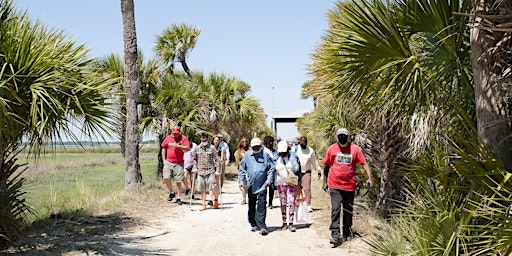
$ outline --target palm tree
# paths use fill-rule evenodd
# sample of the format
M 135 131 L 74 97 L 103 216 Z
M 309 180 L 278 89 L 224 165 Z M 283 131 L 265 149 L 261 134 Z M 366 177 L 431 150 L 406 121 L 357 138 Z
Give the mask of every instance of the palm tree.
M 512 60 L 510 56 L 512 28 L 510 24 L 510 16 L 512 12 L 512 4 L 508 1 L 478 1 L 472 0 L 471 43 L 472 64 L 474 77 L 474 82 L 478 133 L 485 143 L 495 150 L 502 161 L 506 170 L 512 171 L 512 125 L 511 118 L 512 114 L 511 87 L 512 76 L 509 71 L 511 67 Z
M 139 126 L 140 122 L 137 108 L 140 90 L 136 33 L 134 11 L 134 5 L 133 0 L 121 0 L 121 6 L 123 25 L 124 53 L 124 85 L 126 93 L 126 138 L 125 142 L 126 148 L 126 167 L 125 190 L 132 191 L 139 188 L 143 183 L 139 160 L 139 141 L 140 143 Z
M 400 1 L 387 5 L 379 1 L 353 1 L 340 3 L 328 14 L 330 28 L 322 44 L 313 56 L 314 62 L 311 68 L 314 77 L 310 94 L 319 95 L 319 104 L 338 105 L 335 101 L 349 102 L 352 110 L 367 115 L 362 125 L 360 116 L 358 127 L 364 128 L 378 153 L 373 155 L 375 162 L 382 162 L 381 187 L 379 202 L 382 206 L 382 212 L 389 207 L 384 204 L 394 198 L 387 189 L 400 186 L 400 180 L 396 178 L 396 164 L 404 157 L 411 157 L 411 146 L 416 138 L 432 137 L 437 133 L 449 133 L 455 131 L 450 129 L 442 130 L 443 126 L 413 126 L 408 124 L 430 124 L 426 122 L 414 122 L 416 117 L 434 118 L 437 124 L 445 122 L 453 122 L 453 104 L 468 111 L 470 116 L 474 116 L 467 44 L 467 35 L 464 31 L 466 18 L 459 16 L 453 16 L 453 12 L 463 12 L 469 8 L 464 2 L 454 1 Z M 427 136 L 418 136 L 416 130 L 426 132 Z
M 17 238 L 28 210 L 22 189 L 24 179 L 19 175 L 25 169 L 24 164 L 19 164 L 16 156 L 20 148 L 27 147 L 28 152 L 37 156 L 43 150 L 45 145 L 55 146 L 57 141 L 72 140 L 79 143 L 76 131 L 80 131 L 91 139 L 104 134 L 109 135 L 113 119 L 113 106 L 109 100 L 111 93 L 110 88 L 118 81 L 101 75 L 89 64 L 93 61 L 88 56 L 88 49 L 83 45 L 79 45 L 65 37 L 63 32 L 48 28 L 39 22 L 33 22 L 23 13 L 14 12 L 15 8 L 11 1 L 0 0 L 0 63 L 0 104 L 0 158 L 0 240 Z
M 115 123 L 115 129 L 117 137 L 120 142 L 120 146 L 123 157 L 125 156 L 126 119 L 126 99 L 123 86 L 124 66 L 122 61 L 119 55 L 112 54 L 107 56 L 96 59 L 93 65 L 110 77 L 118 79 L 119 83 L 114 88 L 115 94 L 111 96 L 117 104 L 118 108 Z M 154 105 L 154 98 L 156 94 L 157 84 L 159 78 L 158 71 L 158 65 L 157 61 L 153 60 L 144 61 L 143 55 L 139 50 L 139 63 L 140 85 L 141 85 L 138 105 L 139 115 L 141 119 L 141 123 L 146 117 L 156 116 L 158 112 Z M 145 130 L 141 127 L 140 131 L 142 132 Z
M 191 72 L 186 62 L 187 56 L 190 52 L 194 48 L 201 31 L 199 28 L 195 28 L 182 24 L 173 24 L 165 29 L 156 39 L 156 45 L 154 49 L 157 55 L 168 67 L 171 74 L 174 72 L 174 66 L 175 62 L 180 62 L 184 70 L 190 78 Z

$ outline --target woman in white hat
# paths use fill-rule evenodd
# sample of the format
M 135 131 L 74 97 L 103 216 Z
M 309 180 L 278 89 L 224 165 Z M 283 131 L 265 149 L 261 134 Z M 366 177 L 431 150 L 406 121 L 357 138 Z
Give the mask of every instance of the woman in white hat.
M 296 190 L 300 189 L 302 176 L 300 163 L 297 156 L 292 152 L 289 149 L 286 141 L 281 141 L 278 143 L 277 150 L 279 155 L 276 161 L 276 175 L 274 183 L 279 194 L 283 224 L 281 228 L 283 231 L 287 229 L 293 232 L 297 230 L 293 223 L 295 208 Z M 286 180 L 288 175 L 296 175 L 297 177 L 295 180 L 291 179 Z M 288 209 L 288 215 L 287 212 L 287 207 Z

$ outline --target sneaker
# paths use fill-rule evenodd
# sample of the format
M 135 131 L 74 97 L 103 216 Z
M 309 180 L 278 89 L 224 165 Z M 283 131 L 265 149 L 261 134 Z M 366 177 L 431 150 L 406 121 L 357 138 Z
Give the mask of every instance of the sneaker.
M 307 206 L 308 213 L 309 212 L 313 212 L 313 210 L 311 206 Z
M 264 236 L 268 234 L 268 230 L 264 228 L 262 229 L 261 229 L 259 233 L 263 236 Z
M 213 204 L 214 208 L 214 209 L 218 209 L 219 208 L 219 204 L 218 201 L 214 201 L 214 206 Z
M 344 242 L 350 242 L 353 238 L 353 236 L 344 236 L 343 238 Z
M 330 244 L 334 245 L 332 246 L 335 247 L 340 246 L 342 242 L 342 240 L 338 237 L 334 237 L 330 239 Z
M 210 206 L 213 206 L 213 201 L 209 200 L 207 200 L 207 204 Z
M 268 207 L 268 209 L 272 209 L 273 208 L 272 204 L 269 204 Z
M 168 197 L 167 200 L 168 201 L 172 201 L 172 200 L 175 196 L 175 192 L 170 192 Z
M 246 201 L 244 200 L 240 202 L 241 205 L 245 205 L 246 203 Z
M 194 195 L 192 195 L 191 199 L 194 200 L 196 199 Z
M 183 203 L 180 198 L 177 198 L 175 202 L 179 205 L 182 205 Z
M 188 196 L 190 192 L 190 189 L 186 189 L 185 192 L 185 196 Z
M 284 231 L 288 229 L 288 227 L 287 223 L 283 223 L 282 228 L 281 226 L 281 231 Z
M 201 205 L 203 206 L 199 209 L 202 211 L 206 210 L 207 208 L 207 206 L 205 205 Z
M 252 226 L 254 227 L 251 227 L 251 232 L 255 232 L 259 230 L 260 229 L 256 226 Z
M 290 223 L 288 227 L 288 228 L 291 232 L 295 232 L 296 231 L 296 227 L 292 224 L 294 223 Z

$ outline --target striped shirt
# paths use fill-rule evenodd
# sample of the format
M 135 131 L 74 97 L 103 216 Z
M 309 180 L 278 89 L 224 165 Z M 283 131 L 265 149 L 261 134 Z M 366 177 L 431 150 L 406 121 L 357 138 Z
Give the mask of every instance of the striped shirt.
M 209 143 L 205 146 L 198 145 L 191 154 L 194 161 L 194 165 L 197 169 L 198 175 L 205 175 L 213 173 L 217 170 L 220 170 L 220 163 L 218 160 L 216 147 Z

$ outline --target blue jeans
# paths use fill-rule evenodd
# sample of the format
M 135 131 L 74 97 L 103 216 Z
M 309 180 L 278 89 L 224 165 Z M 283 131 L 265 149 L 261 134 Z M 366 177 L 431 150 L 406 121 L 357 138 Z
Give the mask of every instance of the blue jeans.
M 343 237 L 345 238 L 353 235 L 351 228 L 352 227 L 353 209 L 355 191 L 348 191 L 330 188 L 329 191 L 331 202 L 331 223 L 329 228 L 331 232 L 331 238 L 340 238 L 340 221 L 341 209 L 343 206 Z
M 266 229 L 267 227 L 265 223 L 266 215 L 266 197 L 267 191 L 266 189 L 261 192 L 257 194 L 253 194 L 252 187 L 253 186 L 249 186 L 247 192 L 249 201 L 248 204 L 248 214 L 249 222 L 252 227 L 256 226 L 261 229 L 265 228 Z

